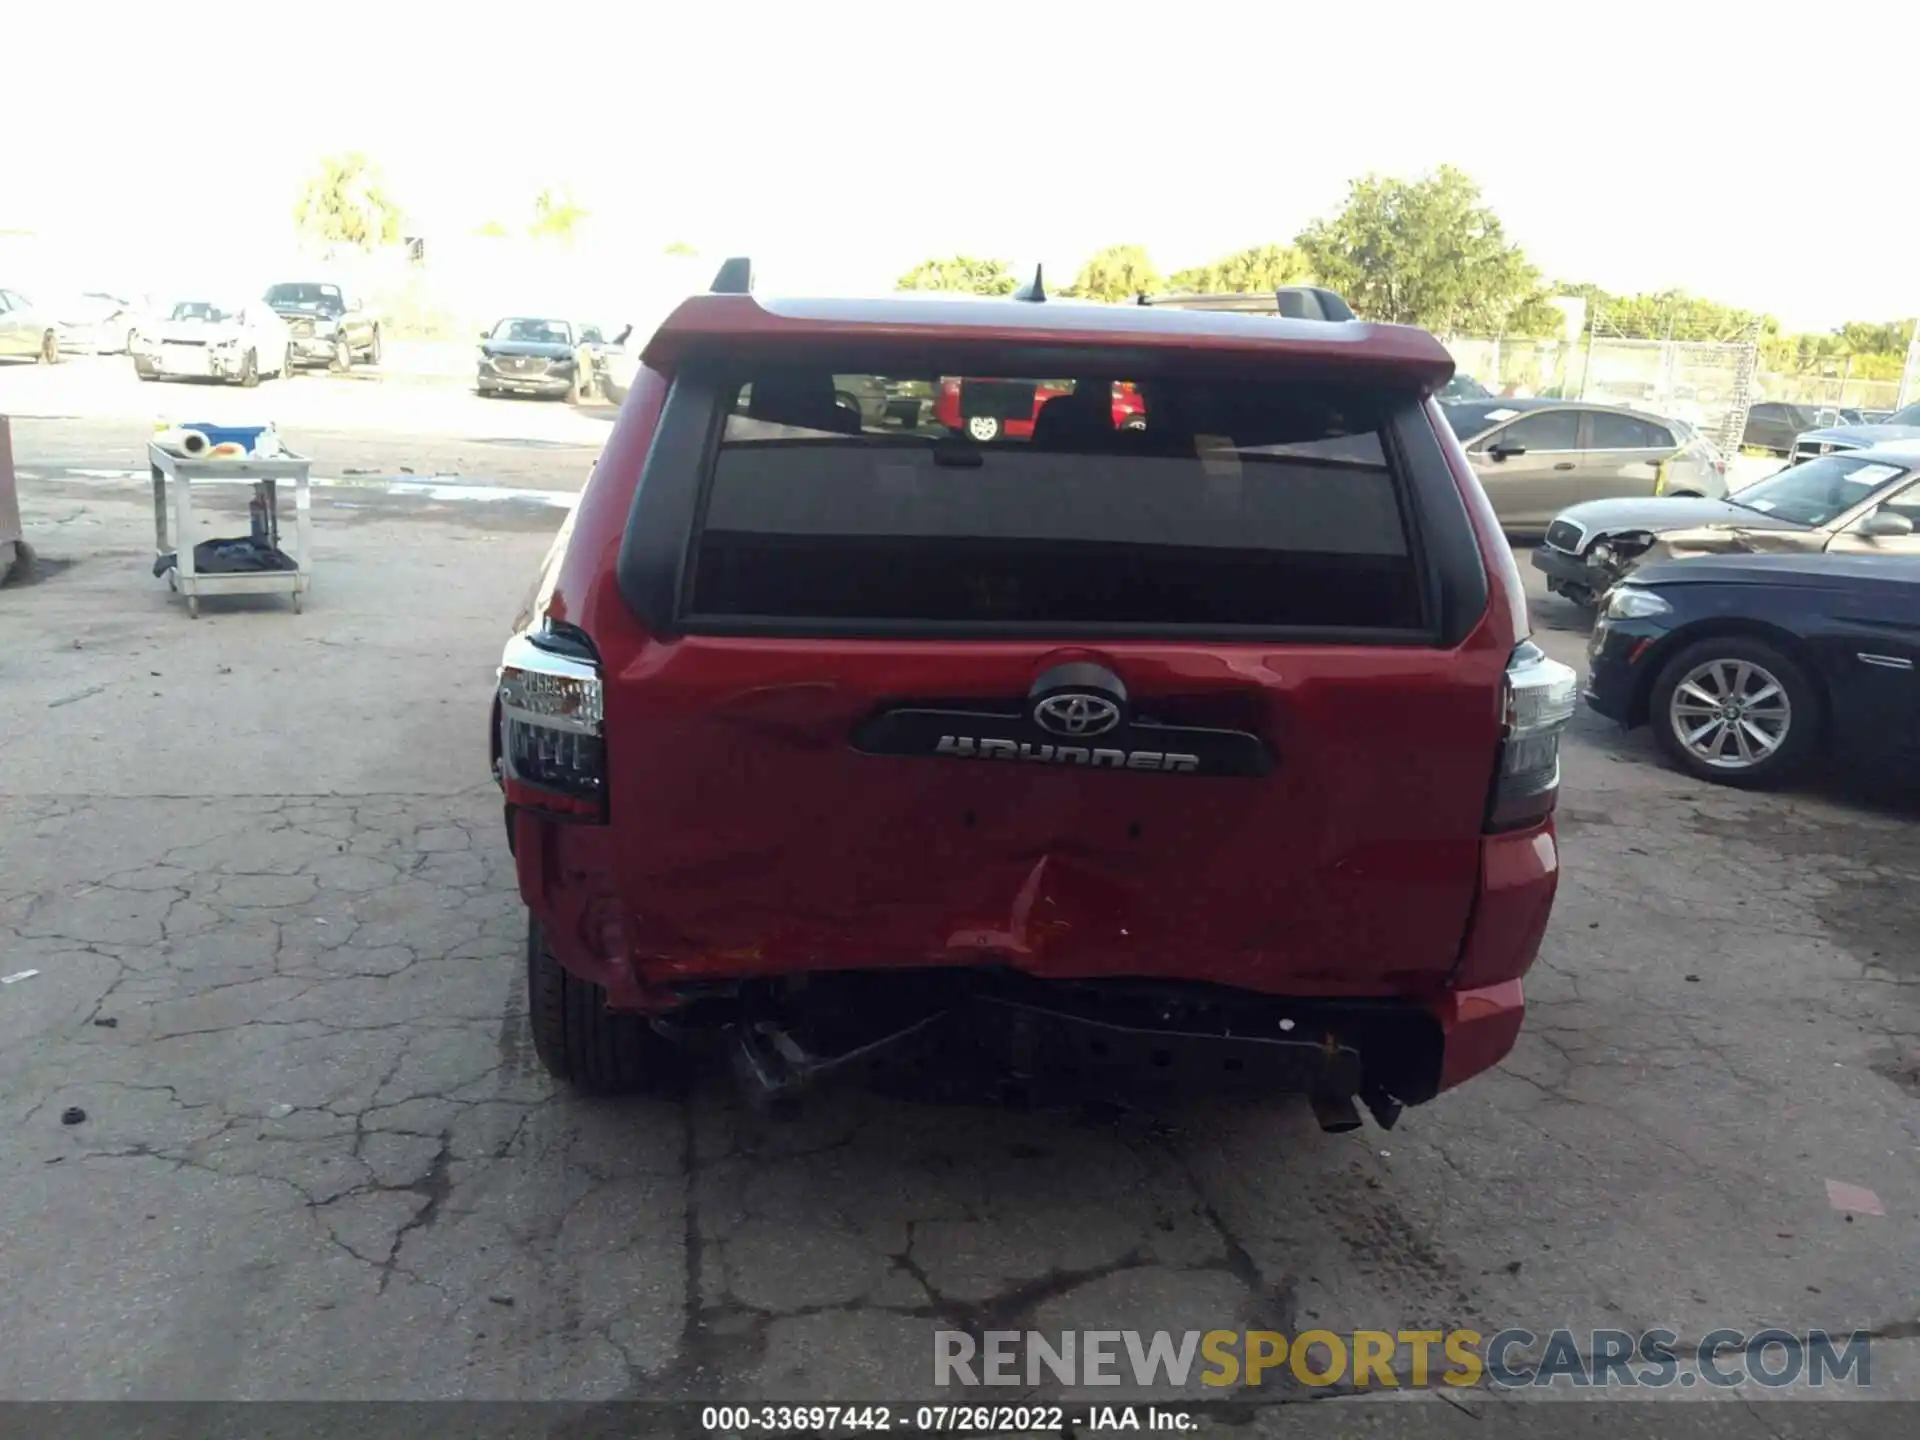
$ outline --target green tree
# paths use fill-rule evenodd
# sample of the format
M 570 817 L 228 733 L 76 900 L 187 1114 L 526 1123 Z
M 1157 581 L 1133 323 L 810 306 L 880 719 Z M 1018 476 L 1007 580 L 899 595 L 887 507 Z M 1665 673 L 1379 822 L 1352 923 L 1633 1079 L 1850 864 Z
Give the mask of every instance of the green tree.
M 1842 324 L 1837 332 L 1849 354 L 1862 357 L 1895 355 L 1904 358 L 1914 332 L 1915 321 L 1910 319 L 1887 322 L 1866 322 L 1852 321 Z
M 1268 244 L 1242 250 L 1208 265 L 1179 270 L 1167 279 L 1168 286 L 1172 291 L 1198 294 L 1219 293 L 1257 293 L 1273 291 L 1285 286 L 1312 282 L 1312 273 L 1304 253 L 1292 246 Z
M 476 235 L 485 238 L 504 238 L 508 233 L 507 229 L 497 218 L 486 222 L 477 228 Z
M 1107 247 L 1095 253 L 1082 268 L 1073 283 L 1063 293 L 1076 297 L 1111 302 L 1128 301 L 1143 293 L 1151 293 L 1162 288 L 1165 283 L 1142 246 L 1121 244 Z
M 375 245 L 395 243 L 401 236 L 402 211 L 386 192 L 379 173 L 363 153 L 353 152 L 323 159 L 320 173 L 308 180 L 294 206 L 293 215 L 298 230 L 331 246 L 347 245 L 370 251 Z
M 1580 287 L 1588 291 L 1590 325 L 1597 314 L 1604 334 L 1633 338 L 1699 341 L 1732 341 L 1750 332 L 1757 323 L 1763 335 L 1777 331 L 1777 322 L 1769 316 L 1726 305 L 1673 289 L 1628 296 L 1610 295 L 1596 287 Z
M 1318 282 L 1338 292 L 1366 319 L 1422 325 L 1439 333 L 1546 333 L 1558 322 L 1536 268 L 1506 238 L 1499 219 L 1482 201 L 1476 184 L 1459 169 L 1447 166 L 1413 181 L 1370 175 L 1352 183 L 1346 203 L 1336 216 L 1310 223 L 1295 240 Z
M 683 257 L 697 257 L 699 252 L 694 246 L 683 240 L 676 240 L 665 247 L 664 253 L 670 256 Z
M 929 259 L 916 266 L 896 281 L 896 289 L 902 291 L 944 291 L 996 296 L 1010 295 L 1020 284 L 1005 263 L 998 260 L 955 256 L 943 259 Z
M 534 198 L 533 207 L 534 216 L 528 232 L 535 238 L 551 238 L 563 241 L 571 241 L 580 225 L 588 217 L 588 212 L 574 203 L 571 198 L 558 196 L 550 189 L 544 189 Z

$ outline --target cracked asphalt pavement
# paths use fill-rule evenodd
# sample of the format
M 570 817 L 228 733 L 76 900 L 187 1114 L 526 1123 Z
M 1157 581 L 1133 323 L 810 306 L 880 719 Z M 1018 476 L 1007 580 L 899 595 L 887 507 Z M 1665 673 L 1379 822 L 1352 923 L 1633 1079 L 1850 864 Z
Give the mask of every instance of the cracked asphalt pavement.
M 553 510 L 390 497 L 315 512 L 320 560 L 305 616 L 272 599 L 209 601 L 198 623 L 147 574 L 151 505 L 141 486 L 65 474 L 50 421 L 15 423 L 28 537 L 51 562 L 39 583 L 0 592 L 0 977 L 32 972 L 0 988 L 0 1394 L 10 1398 L 880 1399 L 927 1395 L 936 1328 L 1672 1328 L 1691 1341 L 1719 1326 L 1876 1329 L 1875 1388 L 1910 1395 L 1920 1276 L 1920 805 L 1828 784 L 1773 797 L 1706 788 L 1659 767 L 1647 742 L 1582 716 L 1568 750 L 1561 816 L 1564 879 L 1518 1049 L 1504 1066 L 1381 1130 L 1324 1136 L 1296 1102 L 1019 1110 L 909 1094 L 825 1093 L 787 1122 L 745 1110 L 715 1075 L 666 1100 L 590 1101 L 557 1091 L 534 1061 L 523 1015 L 523 924 L 486 764 L 485 705 L 499 644 L 555 524 Z M 1548 650 L 1577 661 L 1583 641 L 1570 611 L 1536 603 Z M 1845 1216 L 1828 1202 L 1828 1180 L 1870 1188 L 1886 1213 Z M 239 493 L 213 505 L 214 525 L 240 521 Z

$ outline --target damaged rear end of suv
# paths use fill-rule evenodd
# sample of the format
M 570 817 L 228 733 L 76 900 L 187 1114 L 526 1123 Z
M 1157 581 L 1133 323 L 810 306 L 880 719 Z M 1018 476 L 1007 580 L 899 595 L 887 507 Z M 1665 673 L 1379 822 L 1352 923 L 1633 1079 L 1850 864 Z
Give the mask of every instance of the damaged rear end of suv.
M 654 335 L 615 428 L 506 648 L 494 708 L 494 761 L 528 924 L 529 1007 L 537 1053 L 555 1077 L 601 1093 L 654 1085 L 689 1040 L 722 1044 L 754 1091 L 776 1096 L 955 1035 L 1012 1077 L 1307 1095 L 1327 1129 L 1353 1128 L 1362 1101 L 1382 1123 L 1498 1062 L 1512 1046 L 1557 879 L 1558 740 L 1575 704 L 1574 675 L 1531 645 L 1518 569 L 1434 399 L 1453 364 L 1424 331 L 1365 323 L 1046 301 L 1039 284 L 1004 302 L 758 300 L 743 262 L 728 262 L 711 293 L 689 298 Z M 930 396 L 956 377 L 1040 395 L 1030 436 L 982 442 L 937 423 L 870 425 L 839 397 L 865 386 Z M 1116 421 L 1115 385 L 1141 395 L 1145 427 Z

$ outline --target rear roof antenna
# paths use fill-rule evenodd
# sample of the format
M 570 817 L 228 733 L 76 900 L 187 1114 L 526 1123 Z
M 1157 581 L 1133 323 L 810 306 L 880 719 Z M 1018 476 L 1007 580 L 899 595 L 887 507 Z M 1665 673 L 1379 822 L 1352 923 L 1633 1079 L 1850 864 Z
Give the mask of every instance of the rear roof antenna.
M 749 257 L 737 256 L 724 260 L 711 285 L 709 292 L 719 294 L 751 294 L 753 283 L 753 267 Z
M 1012 296 L 1013 300 L 1035 303 L 1045 302 L 1047 298 L 1043 284 L 1043 266 L 1036 264 L 1033 280 L 1029 284 L 1018 289 Z

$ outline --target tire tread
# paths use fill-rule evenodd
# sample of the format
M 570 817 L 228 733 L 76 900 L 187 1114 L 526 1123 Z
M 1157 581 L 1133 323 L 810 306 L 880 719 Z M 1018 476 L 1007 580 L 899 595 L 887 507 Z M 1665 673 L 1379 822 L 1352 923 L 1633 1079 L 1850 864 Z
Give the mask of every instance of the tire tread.
M 574 976 L 550 953 L 537 921 L 530 917 L 527 947 L 529 1021 L 536 1054 L 550 1075 L 587 1093 L 609 1095 L 630 1094 L 656 1088 L 665 1077 L 664 1043 L 639 1015 L 608 1010 L 603 988 Z

